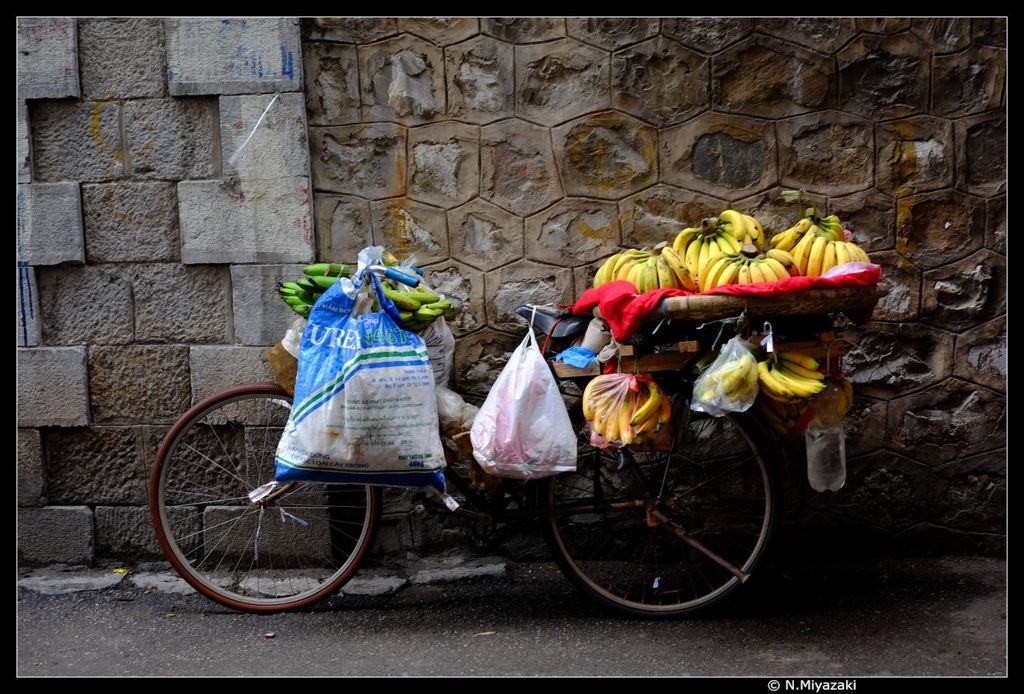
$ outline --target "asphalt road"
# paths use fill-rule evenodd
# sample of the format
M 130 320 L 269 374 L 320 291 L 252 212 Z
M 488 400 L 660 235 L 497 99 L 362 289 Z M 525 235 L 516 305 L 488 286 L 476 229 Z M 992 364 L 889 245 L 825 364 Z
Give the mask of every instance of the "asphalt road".
M 106 590 L 50 595 L 18 589 L 18 675 L 267 675 L 425 675 L 579 675 L 618 676 L 707 675 L 863 677 L 873 675 L 998 675 L 1006 673 L 1006 591 L 1004 562 L 974 558 L 809 564 L 768 572 L 724 613 L 699 619 L 664 623 L 626 620 L 604 615 L 575 593 L 550 564 L 513 565 L 507 577 L 410 586 L 390 595 L 370 597 L 343 596 L 306 612 L 264 617 L 232 613 L 199 596 L 147 592 L 126 582 Z

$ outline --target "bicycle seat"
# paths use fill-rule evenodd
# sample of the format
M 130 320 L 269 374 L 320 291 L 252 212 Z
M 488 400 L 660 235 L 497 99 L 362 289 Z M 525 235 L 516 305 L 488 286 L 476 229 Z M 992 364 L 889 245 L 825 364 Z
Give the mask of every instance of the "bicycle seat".
M 592 317 L 588 315 L 576 316 L 564 311 L 547 307 L 522 305 L 515 309 L 516 313 L 523 317 L 528 321 L 533 317 L 533 324 L 535 329 L 556 339 L 571 337 L 583 333 L 586 329 Z

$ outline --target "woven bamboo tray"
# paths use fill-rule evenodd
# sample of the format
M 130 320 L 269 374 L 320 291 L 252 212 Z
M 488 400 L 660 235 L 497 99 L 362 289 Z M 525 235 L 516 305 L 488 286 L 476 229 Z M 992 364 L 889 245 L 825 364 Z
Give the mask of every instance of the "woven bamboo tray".
M 746 309 L 750 316 L 767 318 L 787 316 L 816 315 L 841 312 L 857 323 L 866 323 L 879 299 L 888 291 L 880 286 L 868 287 L 849 287 L 809 290 L 801 293 L 775 296 L 744 296 L 718 295 L 675 297 L 665 299 L 662 303 L 663 310 L 676 320 L 700 321 L 724 318 L 737 315 Z M 652 319 L 661 318 L 659 311 L 651 314 Z

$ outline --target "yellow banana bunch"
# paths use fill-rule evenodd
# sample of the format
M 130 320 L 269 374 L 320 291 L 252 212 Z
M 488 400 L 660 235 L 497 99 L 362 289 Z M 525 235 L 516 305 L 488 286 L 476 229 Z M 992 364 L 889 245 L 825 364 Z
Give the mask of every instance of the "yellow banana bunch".
M 805 217 L 792 227 L 772 237 L 772 243 L 775 249 L 791 253 L 797 273 L 809 276 L 820 276 L 833 267 L 851 261 L 870 262 L 868 255 L 858 245 L 845 241 L 842 223 L 835 214 L 821 219 L 814 216 L 814 209 L 808 209 Z
M 628 280 L 631 270 L 637 265 L 645 262 L 655 255 L 652 251 L 637 249 L 628 249 L 628 250 L 615 254 L 605 260 L 596 273 L 593 282 L 593 287 L 599 287 L 616 280 Z
M 724 231 L 732 235 L 740 244 L 751 243 L 760 251 L 765 245 L 765 233 L 760 223 L 753 217 L 734 210 L 724 210 L 718 217 L 719 222 L 718 226 L 719 230 Z
M 699 283 L 700 268 L 704 267 L 708 260 L 720 255 L 738 252 L 743 244 L 731 234 L 718 229 L 716 225 L 703 225 L 702 228 L 688 228 L 681 231 L 674 240 L 672 247 L 676 254 L 683 259 L 683 263 L 691 278 Z M 710 229 L 709 233 L 705 233 L 704 228 Z
M 724 366 L 710 370 L 697 381 L 695 397 L 699 402 L 713 406 L 721 400 L 726 399 L 731 402 L 749 402 L 757 395 L 758 377 L 757 363 L 752 354 L 746 350 L 738 359 L 733 359 Z
M 652 439 L 654 434 L 669 424 L 671 417 L 671 400 L 658 385 L 648 378 L 627 374 L 609 374 L 596 377 L 590 381 L 584 390 L 582 401 L 584 417 L 591 424 L 592 430 L 610 443 L 624 446 Z
M 761 392 L 768 397 L 782 403 L 791 403 L 807 399 L 823 391 L 826 387 L 824 374 L 818 371 L 819 363 L 811 357 L 795 351 L 783 352 L 777 352 L 778 361 L 771 359 L 758 363 L 757 367 L 760 380 Z
M 764 254 L 752 258 L 740 253 L 721 255 L 711 259 L 699 274 L 701 278 L 700 289 L 704 291 L 720 286 L 732 284 L 749 284 L 765 282 L 773 282 L 790 277 L 789 267 L 793 265 L 793 258 L 784 252 L 773 249 Z

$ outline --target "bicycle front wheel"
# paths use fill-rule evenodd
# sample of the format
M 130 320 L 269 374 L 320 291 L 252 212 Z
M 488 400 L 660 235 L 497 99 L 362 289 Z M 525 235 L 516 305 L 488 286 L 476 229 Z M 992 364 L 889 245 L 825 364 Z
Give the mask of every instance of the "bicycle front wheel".
M 670 454 L 625 453 L 621 462 L 615 450 L 602 450 L 581 445 L 577 471 L 557 476 L 547 483 L 548 510 L 544 531 L 550 548 L 562 572 L 583 592 L 607 608 L 633 617 L 666 618 L 693 614 L 723 600 L 745 582 L 764 553 L 773 530 L 779 504 L 775 472 L 766 449 L 757 445 L 756 433 L 740 419 L 683 413 L 675 450 Z
M 362 485 L 340 485 L 315 482 L 273 483 L 276 446 L 291 409 L 291 396 L 277 385 L 263 384 L 235 388 L 207 398 L 183 415 L 164 438 L 151 472 L 149 494 L 151 516 L 161 548 L 178 573 L 201 594 L 229 607 L 250 612 L 275 612 L 309 605 L 331 594 L 351 578 L 373 540 L 381 510 L 379 489 Z

